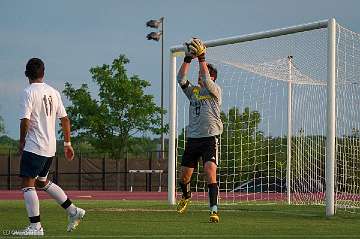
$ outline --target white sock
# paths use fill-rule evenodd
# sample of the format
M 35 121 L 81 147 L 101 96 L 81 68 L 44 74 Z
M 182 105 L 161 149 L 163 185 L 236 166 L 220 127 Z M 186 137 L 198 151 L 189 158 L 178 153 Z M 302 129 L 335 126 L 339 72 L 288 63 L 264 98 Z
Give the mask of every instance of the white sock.
M 62 206 L 70 215 L 75 215 L 76 213 L 76 206 L 70 201 L 65 193 L 59 186 L 54 183 L 50 181 L 49 182 L 43 189 L 46 192 L 54 199 L 56 200 L 58 204 Z
M 209 207 L 211 212 L 217 212 L 218 210 L 218 209 L 217 205 L 213 205 L 215 206 Z
M 25 204 L 29 219 L 31 220 L 35 220 L 33 219 L 36 218 L 36 220 L 40 220 L 39 203 L 39 201 L 38 196 L 36 192 L 35 187 L 27 187 L 22 189 L 24 197 Z M 31 222 L 30 224 L 32 228 L 36 228 L 37 229 L 41 228 L 41 224 L 40 221 L 38 222 Z
M 71 205 L 65 209 L 69 215 L 73 216 L 76 215 L 77 211 L 77 208 L 72 202 Z

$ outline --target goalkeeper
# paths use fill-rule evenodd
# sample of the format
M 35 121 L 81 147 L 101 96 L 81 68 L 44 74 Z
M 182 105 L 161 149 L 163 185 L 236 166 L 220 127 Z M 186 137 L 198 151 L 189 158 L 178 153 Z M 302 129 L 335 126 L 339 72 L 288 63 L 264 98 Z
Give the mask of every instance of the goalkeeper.
M 180 186 L 182 191 L 182 198 L 178 204 L 177 209 L 178 213 L 183 213 L 186 209 L 190 201 L 191 196 L 190 185 L 191 177 L 194 170 L 197 166 L 199 159 L 202 158 L 205 173 L 207 174 L 210 215 L 210 222 L 219 222 L 218 207 L 218 189 L 216 175 L 218 160 L 218 136 L 222 133 L 223 127 L 220 116 L 221 98 L 221 88 L 215 82 L 217 78 L 217 71 L 215 67 L 205 61 L 206 48 L 200 39 L 194 38 L 191 41 L 184 44 L 185 52 L 185 56 L 184 61 L 177 75 L 177 79 L 180 86 L 190 102 L 189 111 L 189 124 L 187 128 L 187 141 L 181 164 L 182 165 Z M 199 70 L 198 85 L 194 86 L 188 81 L 187 76 L 191 61 L 197 57 L 199 64 Z

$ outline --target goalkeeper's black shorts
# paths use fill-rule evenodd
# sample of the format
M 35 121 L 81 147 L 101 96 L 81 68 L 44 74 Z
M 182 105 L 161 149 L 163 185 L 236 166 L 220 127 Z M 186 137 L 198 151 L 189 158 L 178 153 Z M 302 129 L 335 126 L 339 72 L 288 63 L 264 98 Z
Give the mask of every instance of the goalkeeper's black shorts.
M 209 161 L 214 162 L 217 166 L 218 164 L 218 155 L 219 141 L 217 136 L 211 136 L 213 137 L 197 138 L 188 138 L 186 143 L 181 165 L 187 167 L 192 168 L 196 168 L 200 159 L 202 159 L 202 160 L 205 165 L 205 162 Z

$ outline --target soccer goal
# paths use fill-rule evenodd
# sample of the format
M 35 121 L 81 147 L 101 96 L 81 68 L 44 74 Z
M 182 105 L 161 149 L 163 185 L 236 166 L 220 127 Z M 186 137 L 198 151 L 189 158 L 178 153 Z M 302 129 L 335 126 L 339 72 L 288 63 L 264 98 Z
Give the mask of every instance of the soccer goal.
M 221 86 L 223 95 L 222 116 L 224 131 L 220 139 L 220 161 L 218 169 L 218 179 L 221 203 L 236 203 L 244 201 L 283 202 L 294 204 L 313 204 L 326 205 L 326 215 L 332 216 L 337 208 L 355 209 L 360 207 L 360 39 L 360 35 L 345 28 L 336 23 L 335 18 L 317 22 L 246 35 L 206 41 L 207 51 L 206 60 L 218 68 L 218 78 L 217 83 Z M 169 119 L 170 125 L 168 179 L 168 198 L 170 205 L 176 202 L 176 179 L 180 170 L 180 163 L 186 140 L 186 127 L 188 119 L 188 102 L 179 88 L 176 79 L 177 70 L 182 62 L 183 54 L 183 46 L 175 46 L 170 49 L 170 86 Z M 193 176 L 191 186 L 194 200 L 206 202 L 207 192 L 207 184 L 200 163 Z M 190 81 L 196 83 L 198 71 L 195 60 L 191 67 Z

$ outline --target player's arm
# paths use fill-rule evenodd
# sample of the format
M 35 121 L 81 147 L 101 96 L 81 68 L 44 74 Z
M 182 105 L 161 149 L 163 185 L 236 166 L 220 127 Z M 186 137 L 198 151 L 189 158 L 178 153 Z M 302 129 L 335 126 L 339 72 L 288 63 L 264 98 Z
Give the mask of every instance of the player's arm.
M 189 43 L 184 43 L 185 55 L 184 61 L 179 70 L 177 76 L 177 80 L 180 86 L 189 99 L 190 98 L 192 93 L 192 86 L 190 82 L 187 77 L 188 74 L 191 61 L 194 57 L 190 51 L 188 47 Z
M 62 118 L 60 118 L 62 130 L 64 138 L 64 142 L 71 142 L 70 138 L 71 130 L 71 126 L 70 119 L 66 116 Z
M 30 120 L 26 118 L 22 118 L 20 122 L 20 132 L 19 149 L 19 153 L 22 154 L 25 144 L 25 140 L 28 130 L 30 122 Z
M 62 118 L 60 118 L 62 130 L 64 138 L 64 152 L 66 159 L 70 161 L 73 160 L 74 156 L 74 151 L 72 147 L 70 138 L 71 130 L 70 131 L 71 126 L 69 118 L 66 116 Z
M 213 95 L 218 99 L 220 99 L 220 94 L 219 90 L 217 86 L 211 78 L 210 75 L 205 58 L 206 48 L 202 41 L 200 39 L 194 38 L 191 43 L 192 51 L 196 52 L 196 56 L 198 57 L 199 65 L 200 77 L 204 85 L 212 95 Z
M 26 136 L 29 128 L 30 122 L 30 118 L 32 111 L 32 98 L 30 93 L 26 91 L 24 91 L 22 97 L 21 105 L 20 122 L 20 132 L 19 149 L 19 153 L 22 154 L 26 141 Z
M 64 139 L 64 152 L 66 159 L 70 161 L 73 160 L 74 156 L 74 151 L 71 144 L 71 125 L 70 120 L 67 115 L 65 108 L 63 105 L 60 95 L 61 94 L 57 94 L 58 98 L 59 106 L 56 113 L 58 118 L 60 119 L 61 123 L 62 130 Z
M 191 85 L 187 78 L 188 70 L 189 72 L 190 63 L 184 62 L 183 63 L 180 68 L 177 75 L 177 80 L 180 86 L 183 90 L 190 86 Z

